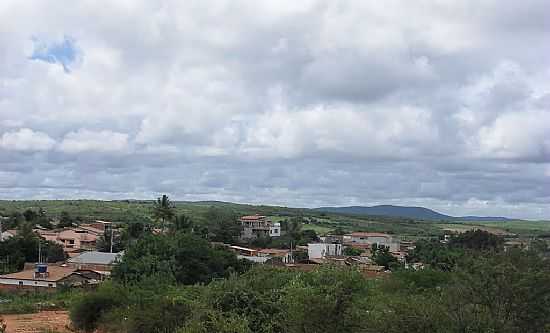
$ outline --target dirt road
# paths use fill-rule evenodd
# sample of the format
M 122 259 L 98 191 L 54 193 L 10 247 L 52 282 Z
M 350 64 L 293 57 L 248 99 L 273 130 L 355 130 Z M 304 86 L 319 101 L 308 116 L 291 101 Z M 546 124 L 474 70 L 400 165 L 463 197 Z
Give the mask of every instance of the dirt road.
M 44 311 L 39 313 L 29 314 L 7 315 L 2 315 L 7 325 L 7 333 L 40 333 L 45 332 L 68 333 L 73 332 L 66 327 L 70 322 L 68 314 L 66 311 Z

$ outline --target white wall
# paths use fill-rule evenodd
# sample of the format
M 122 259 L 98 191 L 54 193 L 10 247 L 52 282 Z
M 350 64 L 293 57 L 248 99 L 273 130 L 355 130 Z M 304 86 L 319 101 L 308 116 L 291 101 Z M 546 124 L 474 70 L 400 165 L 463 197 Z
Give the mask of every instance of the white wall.
M 342 246 L 343 245 L 339 244 L 314 243 L 308 245 L 308 255 L 309 259 L 318 259 L 323 258 L 327 256 L 342 256 Z
M 273 237 L 279 237 L 281 234 L 281 230 L 280 223 L 276 222 L 278 223 L 274 223 L 273 226 L 270 227 L 270 236 Z
M 46 281 L 21 280 L 16 279 L 12 279 L 0 278 L 0 284 L 9 285 L 13 285 L 17 286 L 21 285 L 20 282 L 23 282 L 22 286 L 43 287 L 51 287 L 48 285 L 52 284 L 51 288 L 55 288 L 56 286 L 56 282 Z

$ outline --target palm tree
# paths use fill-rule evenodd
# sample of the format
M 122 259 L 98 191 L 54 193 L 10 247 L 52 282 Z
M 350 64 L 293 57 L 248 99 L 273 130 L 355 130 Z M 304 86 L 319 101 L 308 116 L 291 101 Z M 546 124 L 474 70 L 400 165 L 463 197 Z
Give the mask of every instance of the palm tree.
M 162 197 L 157 198 L 154 204 L 153 212 L 153 216 L 156 222 L 161 222 L 161 227 L 164 232 L 165 226 L 166 221 L 170 221 L 175 217 L 174 206 L 167 195 L 163 195 Z

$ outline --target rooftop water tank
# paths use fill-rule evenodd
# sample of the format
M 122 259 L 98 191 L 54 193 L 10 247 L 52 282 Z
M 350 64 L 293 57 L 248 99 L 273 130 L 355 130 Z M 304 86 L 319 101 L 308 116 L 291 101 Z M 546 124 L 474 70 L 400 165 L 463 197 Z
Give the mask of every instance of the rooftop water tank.
M 36 267 L 36 273 L 38 273 L 42 274 L 47 273 L 47 268 L 48 268 L 47 264 L 36 264 L 35 269 Z

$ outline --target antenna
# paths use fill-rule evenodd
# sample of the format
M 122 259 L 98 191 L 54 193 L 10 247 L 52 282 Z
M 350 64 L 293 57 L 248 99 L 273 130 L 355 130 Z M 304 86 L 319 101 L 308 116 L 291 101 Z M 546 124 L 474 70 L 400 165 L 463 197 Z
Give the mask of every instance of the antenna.
M 41 252 L 41 240 L 42 239 L 38 238 L 38 263 L 42 263 Z

